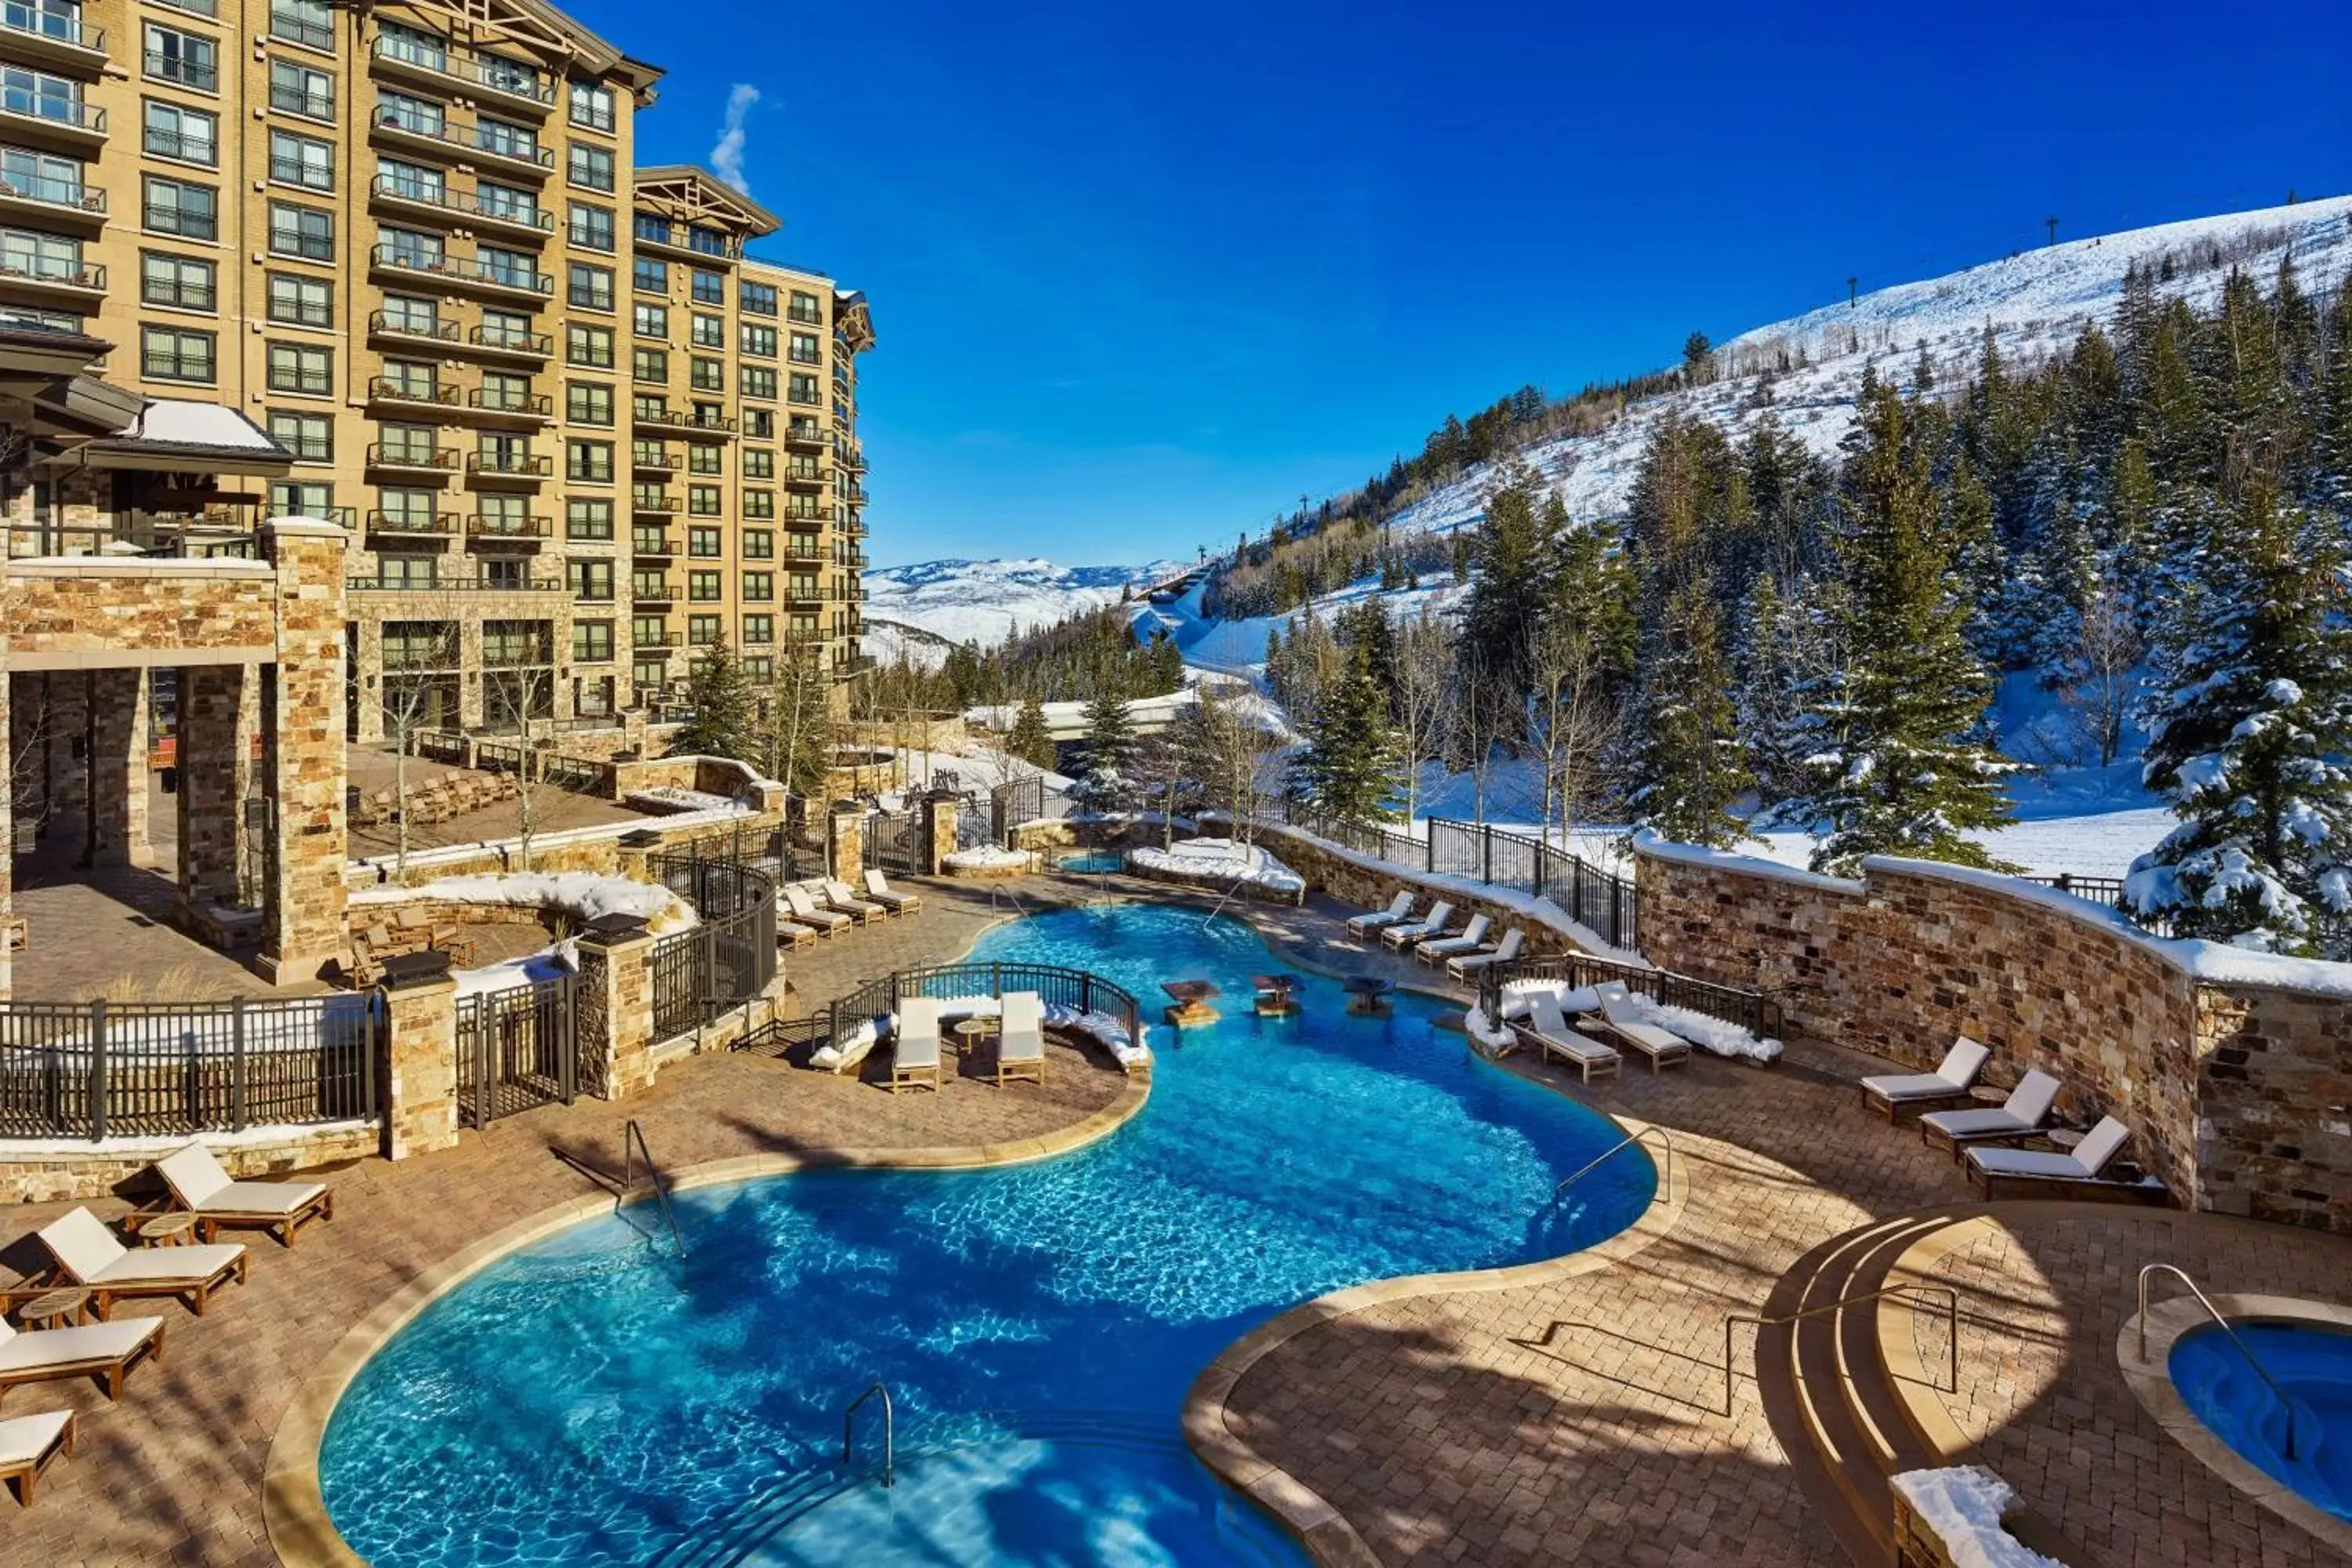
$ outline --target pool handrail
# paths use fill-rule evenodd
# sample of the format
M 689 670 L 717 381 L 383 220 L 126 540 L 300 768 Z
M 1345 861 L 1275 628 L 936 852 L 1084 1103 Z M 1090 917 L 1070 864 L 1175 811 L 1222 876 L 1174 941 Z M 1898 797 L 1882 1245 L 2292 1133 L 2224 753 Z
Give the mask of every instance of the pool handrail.
M 2171 1274 L 2181 1282 L 2279 1400 L 2286 1415 L 2284 1459 L 2295 1462 L 2295 1407 L 2290 1396 L 2192 1279 L 2178 1266 L 2160 1262 L 2145 1265 L 2138 1272 L 2138 1355 L 2144 1364 L 2147 1360 L 2147 1324 L 2150 1277 L 2159 1272 Z
M 634 1190 L 635 1179 L 635 1156 L 642 1152 L 646 1168 L 668 1226 L 680 1259 L 686 1256 L 687 1248 L 676 1219 L 669 1194 L 667 1180 L 653 1158 L 638 1120 L 629 1119 L 624 1131 L 625 1168 L 622 1185 L 615 1196 L 615 1213 L 621 1207 L 628 1194 Z
M 1556 1184 L 1551 1200 L 1556 1203 L 1559 1195 L 1617 1152 L 1654 1134 L 1663 1142 L 1666 1156 L 1660 1178 L 1667 1192 L 1671 1194 L 1674 1150 L 1672 1137 L 1664 1128 L 1653 1124 L 1628 1134 L 1577 1171 Z
M 877 1380 L 873 1383 L 851 1403 L 845 1412 L 842 1463 L 845 1468 L 853 1457 L 854 1418 L 857 1410 L 877 1394 L 880 1397 L 885 1426 L 885 1465 L 883 1485 L 887 1489 L 895 1487 L 895 1451 L 894 1414 L 891 1396 L 887 1385 Z

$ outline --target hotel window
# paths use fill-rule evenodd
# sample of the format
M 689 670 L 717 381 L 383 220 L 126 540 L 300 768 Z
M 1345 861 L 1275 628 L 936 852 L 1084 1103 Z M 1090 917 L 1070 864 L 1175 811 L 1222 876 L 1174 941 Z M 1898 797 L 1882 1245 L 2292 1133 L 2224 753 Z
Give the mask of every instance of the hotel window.
M 437 300 L 406 296 L 388 294 L 383 296 L 382 314 L 385 330 L 402 335 L 437 336 L 440 325 Z
M 446 106 L 436 101 L 417 98 L 403 93 L 384 91 L 380 93 L 378 102 L 379 121 L 425 137 L 439 140 L 447 138 Z
M 485 308 L 481 326 L 481 338 L 484 342 L 511 348 L 538 348 L 530 316 Z
M 723 595 L 723 574 L 714 570 L 692 570 L 688 574 L 688 599 L 692 602 L 709 603 L 720 601 Z
M 692 271 L 690 289 L 691 302 L 698 305 L 722 306 L 725 300 L 724 277 L 720 274 L 705 269 L 697 268 Z
M 433 490 L 386 487 L 378 490 L 377 506 L 388 529 L 398 531 L 432 533 L 440 531 L 436 506 L 437 496 Z
M 688 555 L 700 558 L 717 558 L 724 552 L 721 530 L 706 526 L 692 526 L 688 529 Z
M 634 333 L 639 337 L 667 339 L 668 329 L 668 313 L 667 305 L 642 303 L 635 304 L 633 310 Z
M 615 248 L 614 215 L 612 209 L 589 204 L 572 203 L 569 210 L 568 236 L 571 244 L 578 247 L 610 253 Z
M 603 384 L 573 382 L 567 384 L 566 408 L 567 417 L 571 423 L 609 427 L 614 424 L 614 406 L 613 388 Z
M 742 492 L 743 516 L 747 519 L 773 519 L 776 514 L 774 491 L 762 489 L 747 489 Z
M 822 307 L 816 296 L 794 289 L 790 296 L 789 318 L 793 321 L 804 324 L 821 325 L 823 321 Z
M 441 72 L 446 72 L 448 65 L 448 41 L 440 35 L 396 22 L 380 22 L 378 49 L 383 56 L 418 65 Z
M 747 355 L 766 358 L 775 358 L 778 351 L 778 333 L 775 328 L 746 322 L 740 328 L 740 352 Z
M 614 96 L 609 89 L 591 84 L 575 82 L 569 88 L 569 120 L 572 124 L 605 132 L 614 132 L 616 123 Z
M 808 333 L 793 332 L 790 339 L 789 356 L 793 363 L 803 364 L 822 364 L 822 353 L 817 338 Z
M 693 484 L 688 488 L 688 510 L 690 514 L 699 516 L 719 516 L 723 509 L 721 486 Z
M 216 308 L 216 273 L 214 262 L 155 253 L 142 253 L 142 302 L 152 305 L 209 311 Z
M 479 406 L 495 411 L 514 412 L 534 410 L 538 407 L 530 390 L 530 378 L 524 374 L 486 373 L 482 376 Z
M 80 83 L 14 65 L 0 68 L 0 105 L 9 112 L 71 126 L 83 126 L 86 117 Z
M 740 370 L 741 395 L 750 397 L 772 400 L 777 395 L 778 382 L 777 372 L 772 367 L 743 365 Z
M 747 279 L 740 285 L 740 308 L 745 313 L 773 317 L 778 314 L 778 289 L 773 285 L 752 282 Z
M 667 417 L 667 399 L 657 395 L 637 394 L 633 398 L 633 416 L 639 421 L 665 421 Z
M 446 205 L 446 175 L 438 168 L 390 159 L 378 159 L 377 187 L 385 194 L 413 202 L 439 205 Z
M 438 463 L 437 429 L 434 426 L 383 423 L 377 426 L 381 456 L 385 462 L 407 466 L 435 466 Z
M 724 450 L 720 446 L 704 444 L 693 444 L 688 447 L 688 471 L 694 474 L 717 476 L 725 473 L 723 459 Z
M 325 396 L 332 392 L 331 350 L 324 346 L 271 343 L 267 347 L 267 375 L 269 390 Z
M 269 206 L 269 247 L 273 252 L 320 262 L 331 262 L 334 258 L 334 213 L 275 201 Z M 437 260 L 439 240 L 430 240 Z M 394 240 L 394 231 L 384 231 L 386 241 Z
M 637 347 L 633 350 L 632 363 L 634 380 L 643 383 L 665 384 L 668 378 L 668 353 L 666 350 Z
M 329 280 L 272 273 L 267 279 L 268 315 L 273 322 L 319 328 L 332 326 L 332 287 Z
M 792 403 L 806 405 L 819 405 L 821 401 L 817 377 L 812 374 L 795 373 L 790 376 L 788 398 Z
M 530 192 L 484 179 L 477 182 L 477 207 L 481 214 L 536 226 L 541 221 L 541 214 L 536 196 Z
M 476 145 L 486 153 L 535 164 L 541 163 L 539 142 L 535 132 L 529 129 L 481 115 L 477 122 Z
M 636 258 L 633 265 L 633 289 L 636 292 L 666 296 L 669 289 L 668 263 L 656 258 Z
M 436 582 L 438 556 L 380 555 L 376 581 L 381 586 L 392 587 L 429 588 Z M 279 487 L 273 486 L 273 498 Z M 326 487 L 312 487 L 323 491 Z
M 414 362 L 387 359 L 383 363 L 381 378 L 394 395 L 410 400 L 424 401 L 437 401 L 439 393 L 436 365 L 428 362 Z
M 614 660 L 615 645 L 614 623 L 608 620 L 574 621 L 572 630 L 572 658 L 575 663 L 605 663 Z
M 688 640 L 690 646 L 707 647 L 717 643 L 719 639 L 721 616 L 711 614 L 694 614 L 688 616 Z
M 569 264 L 567 299 L 575 307 L 608 311 L 614 308 L 614 273 L 610 268 L 587 263 L 574 262 Z
M 691 319 L 690 342 L 692 347 L 722 350 L 726 344 L 723 318 L 697 312 Z
M 149 378 L 209 384 L 215 380 L 215 336 L 212 332 L 147 325 L 142 329 L 142 374 Z
M 568 323 L 566 327 L 566 363 L 574 365 L 610 370 L 614 364 L 614 335 L 611 329 L 579 323 Z
M 614 154 L 612 149 L 577 142 L 568 144 L 568 179 L 572 184 L 607 193 L 615 191 L 615 170 Z
M 772 573 L 766 571 L 747 571 L 742 574 L 741 598 L 754 602 L 766 602 L 774 598 L 774 580 Z
M 486 87 L 518 96 L 538 99 L 541 73 L 533 64 L 501 55 L 477 52 L 476 62 L 481 79 Z
M 271 411 L 267 417 L 269 435 L 299 460 L 331 461 L 333 421 L 330 416 L 288 411 Z
M 696 356 L 690 363 L 689 386 L 693 391 L 717 393 L 725 391 L 724 364 L 722 361 Z
M 614 599 L 614 563 L 607 560 L 572 558 L 567 562 L 567 575 L 573 598 L 584 601 L 608 603 Z
M 745 560 L 765 561 L 773 559 L 773 532 L 768 530 L 747 530 L 740 534 L 740 553 Z
M 485 535 L 502 538 L 533 537 L 532 521 L 526 511 L 526 497 L 479 495 L 473 499 L 478 509 L 479 531 Z M 509 453 L 507 444 L 520 442 L 520 437 L 483 437 L 483 460 L 486 468 L 520 453 Z
M 567 478 L 575 482 L 611 483 L 614 472 L 614 447 L 608 442 L 573 440 L 567 443 Z
M 775 453 L 772 450 L 745 448 L 742 459 L 742 477 L 748 479 L 772 479 L 775 472 Z
M 610 542 L 614 538 L 614 504 L 611 500 L 603 498 L 569 499 L 566 509 L 566 538 L 576 541 Z
M 331 191 L 334 187 L 334 147 L 327 142 L 273 130 L 269 141 L 269 175 L 272 180 L 297 184 L 312 190 Z
M 772 614 L 747 614 L 743 618 L 742 640 L 749 646 L 769 646 L 774 642 L 773 617 Z
M 147 78 L 209 92 L 217 89 L 216 46 L 211 39 L 192 33 L 150 24 L 145 28 L 144 70 Z
M 774 416 L 772 409 L 747 409 L 743 415 L 743 432 L 746 437 L 753 439 L 769 440 L 774 437 Z
M 177 180 L 148 175 L 145 181 L 142 225 L 151 231 L 205 240 L 217 238 L 217 196 L 213 187 Z
M 446 270 L 445 242 L 439 236 L 388 227 L 379 229 L 380 249 L 389 265 L 405 270 L 435 272 Z
M 271 0 L 269 33 L 272 37 L 322 50 L 333 50 L 335 41 L 331 5 L 324 0 Z
M 274 59 L 269 62 L 269 104 L 273 110 L 317 121 L 332 121 L 335 118 L 335 78 L 330 73 L 290 61 Z M 383 118 L 395 118 L 387 106 Z M 436 105 L 436 121 L 433 133 L 438 134 Z
M 535 257 L 520 252 L 481 245 L 478 248 L 477 272 L 481 276 L 511 287 L 543 291 Z
M 148 154 L 215 168 L 218 162 L 217 117 L 213 114 L 150 100 L 143 104 L 142 149 Z

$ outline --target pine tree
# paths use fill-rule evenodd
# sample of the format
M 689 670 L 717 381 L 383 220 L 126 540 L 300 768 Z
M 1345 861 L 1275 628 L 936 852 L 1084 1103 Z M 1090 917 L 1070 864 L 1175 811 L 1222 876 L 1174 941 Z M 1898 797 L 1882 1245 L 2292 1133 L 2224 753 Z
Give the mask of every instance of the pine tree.
M 2271 950 L 2352 957 L 2352 633 L 2337 612 L 2344 557 L 2336 529 L 2279 503 L 2264 485 L 2252 485 L 2234 510 L 2208 500 L 2202 510 L 2211 533 L 2193 593 L 2183 596 L 2160 631 L 2154 694 L 2139 714 L 2149 737 L 2144 775 L 2148 786 L 2168 795 L 2183 824 L 2130 868 L 2125 900 L 2143 915 L 2168 918 L 2179 932 Z
M 1676 590 L 1666 605 L 1658 654 L 1651 663 L 1643 699 L 1643 744 L 1632 801 L 1638 823 L 1677 841 L 1727 847 L 1747 836 L 1731 808 L 1754 784 L 1738 743 L 1730 674 L 1722 652 L 1719 617 L 1709 580 L 1702 572 Z
M 2313 415 L 2315 428 L 2310 447 L 2310 475 L 2305 489 L 2315 503 L 2352 510 L 2352 283 L 2338 288 L 2326 332 L 2322 363 L 2314 379 L 2316 405 Z
M 758 763 L 762 758 L 754 726 L 755 698 L 745 671 L 722 636 L 691 668 L 688 696 L 693 714 L 672 738 L 671 754 L 715 756 Z
M 1007 748 L 1010 754 L 1042 771 L 1053 771 L 1058 763 L 1058 753 L 1040 700 L 1033 693 L 1023 701 L 1008 738 Z
M 1139 748 L 1131 714 L 1123 692 L 1108 684 L 1086 706 L 1087 730 L 1083 743 L 1079 774 L 1072 792 L 1087 809 L 1100 814 L 1120 810 L 1129 805 L 1133 783 L 1131 776 Z
M 1969 606 L 1954 588 L 1948 538 L 1937 524 L 1927 457 L 1910 440 L 1914 411 L 1889 385 L 1873 384 L 1861 405 L 1843 482 L 1840 558 L 1852 594 L 1841 630 L 1849 664 L 1814 710 L 1826 743 L 1817 759 L 1818 803 L 1832 829 L 1813 857 L 1816 868 L 1843 871 L 1868 854 L 1893 854 L 1984 866 L 1990 858 L 1965 833 L 2011 820 L 1998 780 L 2010 767 L 1981 738 L 1992 682 L 1965 637 Z
M 1307 746 L 1292 761 L 1288 793 L 1314 809 L 1343 823 L 1365 825 L 1399 820 L 1402 766 L 1390 717 L 1388 694 L 1373 682 L 1361 658 L 1351 656 L 1329 688 L 1307 735 Z
M 1481 662 L 1513 696 L 1524 696 L 1528 685 L 1528 630 L 1539 610 L 1543 588 L 1540 568 L 1547 544 L 1539 520 L 1535 479 L 1524 469 L 1514 469 L 1488 497 L 1486 521 L 1475 538 L 1476 575 L 1472 583 L 1463 618 L 1463 635 Z

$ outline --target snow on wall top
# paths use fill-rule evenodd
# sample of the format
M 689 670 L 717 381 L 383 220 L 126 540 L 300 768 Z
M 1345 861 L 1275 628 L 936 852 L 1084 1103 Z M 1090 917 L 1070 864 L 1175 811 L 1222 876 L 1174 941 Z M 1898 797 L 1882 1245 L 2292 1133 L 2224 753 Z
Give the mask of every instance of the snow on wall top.
M 1867 891 L 1863 882 L 1819 874 L 1769 858 L 1665 839 L 1653 829 L 1643 828 L 1634 832 L 1631 843 L 1635 854 L 1713 869 L 1718 869 L 1848 895 L 1860 895 Z

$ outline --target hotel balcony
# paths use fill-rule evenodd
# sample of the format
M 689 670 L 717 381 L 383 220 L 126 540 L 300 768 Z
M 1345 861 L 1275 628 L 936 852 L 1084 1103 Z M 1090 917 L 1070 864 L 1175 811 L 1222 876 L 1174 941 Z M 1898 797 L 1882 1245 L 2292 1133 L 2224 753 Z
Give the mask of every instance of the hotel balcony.
M 470 226 L 492 231 L 503 238 L 520 238 L 530 244 L 541 244 L 552 234 L 554 220 L 551 211 L 487 204 L 478 196 L 457 198 L 455 205 Z
M 466 519 L 467 543 L 477 546 L 495 546 L 514 545 L 536 549 L 541 542 L 550 539 L 552 534 L 551 518 L 544 514 L 499 515 L 469 514 Z
M 368 322 L 370 337 L 404 343 L 428 342 L 455 346 L 459 341 L 461 329 L 455 321 L 415 322 L 394 318 L 383 311 L 371 312 Z
M 553 297 L 553 276 L 531 269 L 499 267 L 478 259 L 425 254 L 378 245 L 371 252 L 371 265 L 374 270 L 389 275 L 397 287 L 415 288 L 420 279 L 441 288 L 458 289 L 502 299 L 519 299 L 535 305 Z
M 373 472 L 398 474 L 404 477 L 421 476 L 436 481 L 457 471 L 458 452 L 453 447 L 379 444 L 369 446 L 366 454 L 366 468 Z
M 657 577 L 643 576 L 632 579 L 632 602 L 640 606 L 658 605 L 666 608 L 677 601 L 675 580 L 665 575 Z
M 683 469 L 683 455 L 637 450 L 633 451 L 631 467 L 636 471 L 643 473 L 677 473 Z
M 43 304 L 59 304 L 93 310 L 107 298 L 107 270 L 103 266 L 89 263 L 74 268 L 37 260 L 0 258 L 0 298 L 22 299 Z
M 79 156 L 94 156 L 108 141 L 106 110 L 87 103 L 37 96 L 0 88 L 0 136 L 46 151 L 64 151 Z
M 728 237 L 716 243 L 692 241 L 689 226 L 638 216 L 634 226 L 635 248 L 653 255 L 679 259 L 707 267 L 730 267 L 741 258 L 740 241 Z
M 41 11 L 23 4 L 0 7 L 0 58 L 65 69 L 95 80 L 108 65 L 105 29 L 84 25 L 77 15 Z
M 379 410 L 391 416 L 411 419 L 423 416 L 444 419 L 461 404 L 461 395 L 457 387 L 439 385 L 425 386 L 377 376 L 367 383 L 367 398 L 372 413 Z
M 503 109 L 525 110 L 543 118 L 551 111 L 557 96 L 554 85 L 542 71 L 530 77 L 498 58 L 473 55 L 454 47 L 437 51 L 417 49 L 399 39 L 380 36 L 373 41 L 371 69 L 375 76 L 421 82 L 437 92 L 447 92 L 454 82 L 469 96 L 478 96 Z
M 501 326 L 477 325 L 466 331 L 464 347 L 473 357 L 545 363 L 552 356 L 552 334 Z
M 458 514 L 447 512 L 415 513 L 371 510 L 365 514 L 365 532 L 369 537 L 394 539 L 444 539 L 454 536 L 458 531 Z
M 798 610 L 820 608 L 825 601 L 822 589 L 813 581 L 805 583 L 788 583 L 783 593 L 783 602 L 788 608 Z
M 675 515 L 679 509 L 677 494 L 666 489 L 635 486 L 632 494 L 632 509 L 637 515 Z
M 647 559 L 672 559 L 677 553 L 674 540 L 666 529 L 640 529 L 632 531 L 632 551 L 636 557 Z
M 514 484 L 536 487 L 552 475 L 552 458 L 549 455 L 493 449 L 470 452 L 466 456 L 466 470 L 470 480 L 478 486 Z
M 444 185 L 437 187 L 381 174 L 370 183 L 370 195 L 376 205 L 396 212 L 412 222 L 420 219 L 446 228 L 455 228 L 465 217 L 457 199 Z
M 468 422 L 501 426 L 522 424 L 541 426 L 553 422 L 551 395 L 479 387 L 467 393 L 462 418 Z
M 12 180 L 0 178 L 0 217 L 13 217 L 42 228 L 66 228 L 92 234 L 105 228 L 109 201 L 104 188 L 42 177 Z
M 787 449 L 797 452 L 820 453 L 827 451 L 833 445 L 832 439 L 820 428 L 813 426 L 792 425 L 787 426 L 782 438 Z

